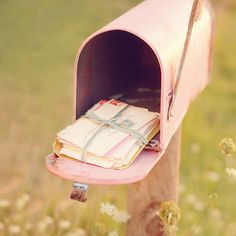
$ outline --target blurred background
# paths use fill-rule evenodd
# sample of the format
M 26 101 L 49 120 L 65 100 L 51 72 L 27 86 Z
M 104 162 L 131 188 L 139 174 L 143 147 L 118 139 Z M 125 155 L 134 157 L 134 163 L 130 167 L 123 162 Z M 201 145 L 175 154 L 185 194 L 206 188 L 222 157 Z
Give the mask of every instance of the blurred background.
M 8 1 L 0 0 L 0 235 L 67 235 L 76 236 L 91 235 L 95 231 L 94 226 L 105 227 L 107 232 L 115 230 L 120 235 L 124 235 L 125 224 L 118 223 L 99 213 L 99 206 L 101 202 L 109 202 L 116 205 L 120 209 L 126 209 L 126 187 L 90 187 L 88 202 L 84 205 L 68 199 L 71 189 L 71 182 L 63 180 L 51 175 L 45 168 L 44 159 L 52 149 L 52 143 L 57 132 L 72 122 L 72 103 L 73 69 L 75 56 L 82 41 L 93 32 L 141 1 L 142 0 L 121 0 L 117 1 L 97 0 L 80 1 L 76 0 L 67 1 L 63 0 L 53 1 L 46 0 L 38 1 L 34 0 Z M 236 138 L 236 26 L 236 2 L 232 0 L 218 0 L 212 2 L 217 15 L 216 39 L 214 53 L 213 81 L 192 105 L 183 123 L 183 132 L 180 185 L 180 205 L 182 212 L 182 217 L 179 227 L 179 235 L 188 230 L 198 223 L 205 210 L 208 198 L 213 192 L 220 178 L 224 161 L 218 147 L 220 140 L 225 137 Z M 235 203 L 236 189 L 236 177 L 222 176 L 223 183 L 215 203 L 205 214 L 205 218 L 195 232 L 195 235 L 236 236 L 236 207 Z

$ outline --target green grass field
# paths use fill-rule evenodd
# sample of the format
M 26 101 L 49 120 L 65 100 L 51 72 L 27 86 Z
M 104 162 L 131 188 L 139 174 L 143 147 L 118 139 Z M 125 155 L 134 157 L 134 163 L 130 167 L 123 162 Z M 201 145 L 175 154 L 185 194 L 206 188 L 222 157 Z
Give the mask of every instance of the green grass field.
M 0 2 L 0 184 L 0 235 L 62 235 L 83 235 L 82 229 L 86 230 L 88 236 L 92 235 L 95 223 L 100 222 L 105 224 L 108 231 L 117 230 L 123 236 L 125 225 L 117 223 L 108 217 L 99 214 L 99 203 L 107 201 L 113 203 L 120 209 L 126 209 L 126 187 L 91 187 L 87 204 L 83 205 L 68 199 L 71 189 L 71 182 L 59 179 L 47 172 L 44 163 L 44 158 L 52 149 L 51 145 L 56 133 L 71 122 L 72 112 L 72 100 L 73 68 L 76 52 L 83 40 L 90 34 L 141 1 L 131 0 L 109 1 L 104 0 L 70 1 L 61 0 L 55 1 L 44 0 L 40 1 L 23 0 L 19 1 L 1 1 Z M 181 184 L 180 203 L 182 217 L 179 227 L 179 235 L 186 235 L 199 220 L 205 209 L 209 195 L 213 193 L 223 167 L 224 160 L 218 148 L 219 141 L 226 136 L 236 139 L 236 26 L 236 4 L 234 0 L 219 0 L 214 2 L 217 16 L 216 38 L 214 54 L 214 63 L 212 83 L 197 99 L 192 105 L 183 123 L 183 131 L 181 173 L 180 180 Z M 210 236 L 236 236 L 236 230 L 236 178 L 229 177 L 224 173 L 218 197 L 214 206 L 209 209 L 200 227 L 196 230 L 195 235 Z M 236 168 L 236 161 L 232 161 L 232 165 Z M 46 216 L 50 216 L 49 220 L 44 221 Z M 62 219 L 68 223 L 63 225 Z M 77 228 L 77 233 L 72 234 Z

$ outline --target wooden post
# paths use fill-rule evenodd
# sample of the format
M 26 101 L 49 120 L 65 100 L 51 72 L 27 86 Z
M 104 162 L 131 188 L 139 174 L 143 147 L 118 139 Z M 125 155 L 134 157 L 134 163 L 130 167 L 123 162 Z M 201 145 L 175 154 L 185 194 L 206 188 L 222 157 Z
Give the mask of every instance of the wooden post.
M 128 192 L 128 210 L 131 215 L 131 218 L 128 224 L 126 236 L 160 236 L 164 234 L 162 230 L 162 225 L 158 216 L 156 213 L 159 209 L 161 202 L 171 200 L 178 201 L 178 187 L 179 171 L 180 149 L 180 145 L 181 133 L 179 128 L 173 137 L 164 155 L 151 172 L 145 179 L 137 183 L 130 185 Z

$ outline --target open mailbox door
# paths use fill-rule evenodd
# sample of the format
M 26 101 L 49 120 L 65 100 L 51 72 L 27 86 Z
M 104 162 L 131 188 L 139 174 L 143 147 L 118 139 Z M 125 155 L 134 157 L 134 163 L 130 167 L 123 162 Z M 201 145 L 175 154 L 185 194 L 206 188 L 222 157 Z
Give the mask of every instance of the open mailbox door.
M 46 158 L 46 164 L 50 172 L 61 177 L 82 183 L 104 185 L 127 184 L 141 180 L 148 174 L 164 153 L 173 135 L 181 123 L 190 103 L 204 87 L 208 84 L 211 64 L 211 56 L 213 32 L 213 17 L 209 3 L 204 1 L 199 17 L 194 25 L 184 65 L 179 83 L 178 95 L 175 99 L 172 118 L 168 119 L 168 112 L 173 91 L 177 71 L 183 50 L 193 1 L 189 0 L 181 0 L 177 1 L 169 0 L 146 0 L 103 28 L 91 35 L 82 45 L 77 55 L 75 67 L 75 98 L 74 102 L 75 114 L 75 120 L 86 112 L 89 108 L 100 100 L 108 98 L 111 94 L 130 93 L 135 89 L 143 88 L 148 89 L 154 89 L 160 91 L 151 104 L 147 104 L 147 108 L 160 113 L 160 133 L 159 137 L 160 147 L 160 152 L 145 150 L 141 153 L 131 166 L 123 170 L 108 169 L 66 158 L 57 158 L 53 153 Z

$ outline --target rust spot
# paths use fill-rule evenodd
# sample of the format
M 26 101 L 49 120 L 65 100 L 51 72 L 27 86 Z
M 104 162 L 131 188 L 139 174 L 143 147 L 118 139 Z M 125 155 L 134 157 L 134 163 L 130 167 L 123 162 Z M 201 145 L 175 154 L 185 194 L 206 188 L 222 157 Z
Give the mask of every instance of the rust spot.
M 85 190 L 77 189 L 73 189 L 71 194 L 70 197 L 73 201 L 74 200 L 82 202 L 86 202 L 87 198 L 86 196 L 86 192 Z
M 159 210 L 161 202 L 157 200 L 153 201 L 146 207 L 146 216 L 148 220 L 148 221 L 146 224 L 145 230 L 147 235 L 150 236 L 154 236 L 159 235 L 159 236 L 163 235 L 164 232 L 160 229 L 162 229 L 162 225 L 159 217 L 157 213 L 158 209 Z

